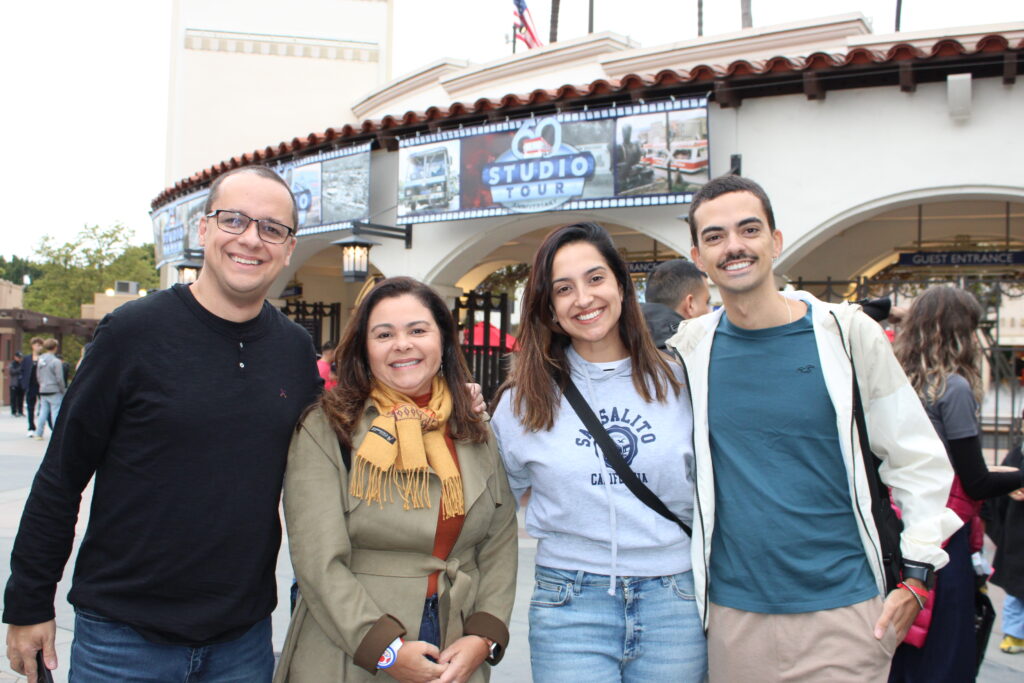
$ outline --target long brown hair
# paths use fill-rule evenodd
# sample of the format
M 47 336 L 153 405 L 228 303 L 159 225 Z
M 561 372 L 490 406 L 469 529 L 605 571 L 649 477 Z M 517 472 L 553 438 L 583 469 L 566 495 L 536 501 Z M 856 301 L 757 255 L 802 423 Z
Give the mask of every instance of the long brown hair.
M 362 414 L 373 384 L 367 351 L 368 323 L 371 313 L 380 301 L 408 294 L 417 298 L 430 312 L 440 332 L 442 348 L 440 371 L 452 395 L 452 413 L 448 423 L 452 439 L 481 443 L 487 440 L 488 430 L 474 410 L 466 384 L 473 381 L 459 345 L 457 326 L 443 299 L 427 285 L 408 277 L 394 277 L 385 279 L 376 284 L 364 298 L 346 327 L 334 356 L 337 367 L 338 383 L 336 387 L 322 396 L 319 403 L 342 443 L 349 447 L 353 446 L 351 436 Z
M 646 326 L 626 264 L 605 229 L 594 223 L 579 223 L 560 227 L 549 233 L 536 253 L 523 297 L 519 341 L 521 349 L 516 355 L 512 370 L 496 401 L 507 388 L 514 387 L 513 412 L 530 431 L 549 430 L 554 426 L 555 413 L 569 376 L 566 350 L 572 340 L 552 319 L 552 265 L 556 252 L 564 246 L 577 242 L 586 242 L 594 246 L 613 272 L 623 297 L 618 332 L 632 362 L 632 380 L 637 391 L 646 402 L 665 401 L 670 390 L 678 396 L 680 387 L 665 358 L 656 348 Z
M 936 286 L 927 290 L 915 300 L 895 341 L 895 352 L 917 394 L 925 402 L 934 403 L 945 393 L 948 375 L 959 374 L 968 380 L 976 399 L 981 400 L 980 352 L 976 333 L 983 311 L 975 297 L 963 289 L 946 286 Z

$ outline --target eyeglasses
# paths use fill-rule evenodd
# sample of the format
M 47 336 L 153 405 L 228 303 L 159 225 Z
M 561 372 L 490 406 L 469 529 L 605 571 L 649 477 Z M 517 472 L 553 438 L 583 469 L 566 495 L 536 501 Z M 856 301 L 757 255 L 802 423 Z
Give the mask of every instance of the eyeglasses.
M 272 220 L 266 219 L 254 219 L 239 211 L 221 209 L 213 211 L 205 216 L 215 219 L 218 227 L 225 232 L 232 234 L 241 234 L 245 232 L 250 224 L 254 222 L 257 224 L 257 233 L 260 239 L 270 244 L 283 244 L 294 231 L 294 229 Z

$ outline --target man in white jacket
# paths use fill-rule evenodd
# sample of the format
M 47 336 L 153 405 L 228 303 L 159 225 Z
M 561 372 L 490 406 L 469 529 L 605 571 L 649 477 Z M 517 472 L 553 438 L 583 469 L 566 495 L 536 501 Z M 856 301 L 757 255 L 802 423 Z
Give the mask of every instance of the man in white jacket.
M 687 372 L 693 405 L 696 467 L 695 525 L 692 546 L 697 598 L 707 632 L 711 681 L 887 681 L 890 658 L 917 614 L 936 570 L 948 561 L 940 545 L 961 523 L 945 506 L 953 474 L 943 448 L 879 326 L 854 306 L 826 304 L 803 292 L 781 294 L 776 288 L 772 265 L 783 247 L 768 197 L 758 184 L 735 175 L 709 181 L 694 197 L 690 212 L 692 259 L 720 289 L 724 309 L 684 323 L 667 344 L 680 355 Z M 883 553 L 853 411 L 853 366 L 859 382 L 871 448 L 883 463 L 877 471 L 903 513 L 901 586 L 887 594 Z

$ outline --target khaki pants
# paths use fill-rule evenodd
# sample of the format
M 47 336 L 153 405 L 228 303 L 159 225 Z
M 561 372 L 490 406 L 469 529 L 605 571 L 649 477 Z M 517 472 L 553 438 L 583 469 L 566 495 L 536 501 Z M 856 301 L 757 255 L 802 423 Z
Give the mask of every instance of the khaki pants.
M 815 612 L 792 614 L 759 614 L 710 604 L 708 639 L 708 664 L 711 683 L 817 682 L 821 681 L 859 683 L 887 681 L 892 656 L 899 643 L 891 623 L 881 641 L 874 639 L 873 630 L 882 609 L 882 600 L 877 597 L 851 606 Z

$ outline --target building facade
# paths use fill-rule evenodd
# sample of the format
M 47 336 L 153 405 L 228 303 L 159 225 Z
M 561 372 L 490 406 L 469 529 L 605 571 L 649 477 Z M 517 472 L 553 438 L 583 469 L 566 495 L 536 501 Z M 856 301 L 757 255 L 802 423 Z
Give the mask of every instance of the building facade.
M 340 249 L 330 243 L 351 233 L 353 219 L 391 226 L 413 224 L 412 248 L 386 238 L 369 253 L 372 273 L 416 276 L 451 298 L 471 289 L 499 267 L 529 261 L 542 236 L 555 225 L 589 219 L 606 225 L 629 260 L 647 262 L 689 254 L 688 195 L 705 178 L 738 171 L 760 182 L 770 194 L 785 246 L 777 271 L 791 282 L 853 294 L 852 279 L 972 274 L 977 268 L 901 261 L 901 254 L 1024 251 L 1024 145 L 1019 130 L 1024 98 L 1018 75 L 1024 65 L 1024 23 L 885 35 L 874 35 L 862 16 L 853 14 L 645 48 L 613 33 L 593 34 L 479 65 L 447 60 L 364 90 L 344 104 L 324 103 L 345 122 L 313 132 L 316 115 L 286 135 L 270 128 L 259 143 L 233 142 L 211 166 L 191 153 L 173 164 L 178 178 L 152 202 L 164 285 L 175 280 L 178 265 L 196 256 L 188 225 L 199 220 L 194 207 L 217 174 L 241 165 L 263 162 L 279 168 L 301 193 L 320 182 L 317 222 L 301 228 L 292 263 L 275 286 L 275 293 L 301 293 L 301 299 L 339 305 L 343 323 L 363 284 L 343 282 Z M 564 130 L 588 117 L 615 122 L 607 143 L 569 145 L 573 152 L 590 160 L 588 183 L 606 172 L 616 181 L 603 200 L 586 200 L 588 189 L 552 210 L 497 201 L 501 183 L 468 195 L 482 168 L 496 174 L 508 149 L 483 143 L 556 118 Z M 365 202 L 353 214 L 329 216 L 328 167 L 338 183 L 367 181 Z M 235 59 L 250 66 L 281 43 L 239 40 L 235 53 L 192 55 L 186 59 Z M 529 137 L 517 159 L 550 154 L 550 130 Z M 216 136 L 217 122 L 172 118 L 171 126 Z M 625 175 L 646 173 L 652 169 L 650 191 L 622 191 Z M 675 122 L 671 111 L 706 108 L 702 126 Z M 222 39 L 192 30 L 185 39 L 207 51 Z M 460 149 L 490 154 L 484 161 L 454 160 Z M 443 163 L 463 173 L 431 176 L 430 166 Z M 337 59 L 331 67 L 357 74 L 362 65 Z M 664 112 L 668 122 L 642 128 L 644 118 Z M 449 189 L 430 194 L 417 174 Z M 691 155 L 703 166 L 673 171 Z M 1024 265 L 1010 263 L 1003 274 L 1015 278 Z M 299 71 L 317 60 L 291 58 Z M 628 124 L 640 137 L 622 139 Z M 639 158 L 628 164 L 631 148 Z

